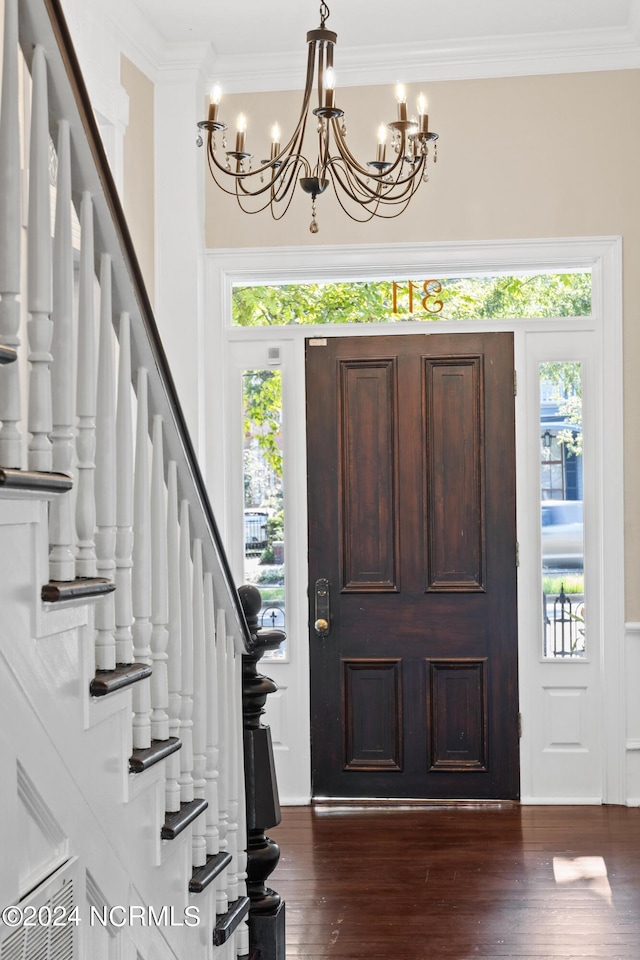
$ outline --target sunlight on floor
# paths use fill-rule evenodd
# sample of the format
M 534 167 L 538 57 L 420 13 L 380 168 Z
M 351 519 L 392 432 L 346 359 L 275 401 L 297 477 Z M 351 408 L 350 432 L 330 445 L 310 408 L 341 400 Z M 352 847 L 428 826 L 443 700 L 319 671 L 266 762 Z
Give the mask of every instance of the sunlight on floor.
M 572 859 L 557 857 L 553 859 L 554 876 L 557 884 L 568 884 L 586 880 L 586 888 L 612 905 L 612 893 L 608 878 L 606 865 L 603 857 L 595 856 L 593 857 L 580 857 Z

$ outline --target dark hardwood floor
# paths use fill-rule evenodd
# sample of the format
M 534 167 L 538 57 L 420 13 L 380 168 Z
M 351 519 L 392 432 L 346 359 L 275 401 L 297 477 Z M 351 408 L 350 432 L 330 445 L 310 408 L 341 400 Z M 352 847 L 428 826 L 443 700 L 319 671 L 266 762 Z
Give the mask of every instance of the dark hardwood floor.
M 490 806 L 427 806 L 420 808 L 374 808 L 316 807 L 284 808 L 282 824 L 268 833 L 281 847 L 281 861 L 269 882 L 286 900 L 287 960 L 471 960 L 476 957 L 485 960 L 574 960 L 640 960 L 640 810 L 621 807 L 536 807 L 505 804 Z

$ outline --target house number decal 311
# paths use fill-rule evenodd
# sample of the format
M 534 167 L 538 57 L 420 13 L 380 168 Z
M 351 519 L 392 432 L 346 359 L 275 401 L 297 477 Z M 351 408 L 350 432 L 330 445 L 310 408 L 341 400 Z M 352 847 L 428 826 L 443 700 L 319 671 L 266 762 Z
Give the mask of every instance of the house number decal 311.
M 443 301 L 435 298 L 442 292 L 442 285 L 440 281 L 432 279 L 421 282 L 408 281 L 400 283 L 395 281 L 392 282 L 393 313 L 397 315 L 399 299 L 408 299 L 408 314 L 414 314 L 414 301 L 419 300 L 420 308 L 431 315 L 439 314 L 443 308 Z

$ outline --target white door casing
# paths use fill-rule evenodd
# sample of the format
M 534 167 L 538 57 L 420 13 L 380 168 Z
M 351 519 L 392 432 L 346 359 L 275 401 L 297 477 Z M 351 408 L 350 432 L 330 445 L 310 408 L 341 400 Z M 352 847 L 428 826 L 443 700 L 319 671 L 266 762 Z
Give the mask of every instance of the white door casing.
M 205 324 L 203 348 L 207 370 L 204 411 L 219 411 L 221 415 L 205 416 L 207 480 L 236 578 L 241 578 L 243 541 L 241 372 L 245 369 L 267 367 L 267 347 L 279 346 L 282 360 L 289 659 L 263 665 L 281 689 L 270 698 L 266 718 L 272 729 L 282 803 L 308 803 L 310 796 L 307 588 L 306 575 L 307 540 L 304 372 L 304 339 L 310 336 L 433 333 L 476 330 L 513 330 L 519 386 L 516 407 L 519 574 L 519 660 L 522 725 L 521 756 L 521 796 L 526 803 L 626 803 L 624 673 L 622 655 L 624 634 L 621 239 L 613 237 L 508 242 L 384 245 L 254 250 L 220 250 L 207 254 L 206 273 L 209 322 Z M 560 272 L 587 267 L 593 274 L 592 317 L 537 319 L 423 323 L 247 328 L 231 327 L 231 299 L 233 283 L 293 283 L 339 280 L 398 279 L 504 273 Z M 589 653 L 585 662 L 551 662 L 542 660 L 540 639 L 539 430 L 539 361 L 579 359 L 583 365 L 584 390 L 586 575 L 589 601 Z

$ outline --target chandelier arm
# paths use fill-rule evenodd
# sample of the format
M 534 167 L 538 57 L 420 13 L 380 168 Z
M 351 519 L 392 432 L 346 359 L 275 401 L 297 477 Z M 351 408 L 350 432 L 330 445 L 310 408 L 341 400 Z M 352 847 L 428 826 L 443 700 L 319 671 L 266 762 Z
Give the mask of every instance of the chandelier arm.
M 345 194 L 354 202 L 364 206 L 368 209 L 370 205 L 375 204 L 376 211 L 380 205 L 387 206 L 406 205 L 420 186 L 420 179 L 417 177 L 407 183 L 400 194 L 394 194 L 389 192 L 381 193 L 383 184 L 378 184 L 375 192 L 368 186 L 355 177 L 349 168 L 341 166 L 336 157 L 330 167 L 335 179 L 340 185 Z M 376 213 L 377 216 L 396 216 L 391 214 Z
M 243 195 L 238 192 L 238 181 L 236 180 L 233 185 L 233 189 L 229 189 L 216 175 L 216 171 L 209 161 L 209 168 L 213 181 L 220 190 L 229 196 L 236 198 L 240 207 L 244 212 L 249 213 L 261 212 L 274 201 L 274 197 L 269 197 L 259 206 L 254 209 L 249 209 L 242 204 Z M 244 198 L 257 197 L 268 190 L 271 184 L 266 184 L 261 190 L 252 192 L 244 190 Z M 293 181 L 296 163 L 293 164 L 294 169 L 287 182 L 287 190 L 289 190 Z M 276 202 L 280 201 L 286 193 L 286 191 L 276 198 Z M 227 173 L 227 171 L 223 169 L 223 172 Z
M 402 177 L 402 164 L 405 160 L 405 154 L 406 140 L 404 132 L 402 132 L 399 152 L 396 159 L 390 167 L 378 174 L 367 168 L 363 168 L 348 148 L 346 140 L 342 135 L 340 124 L 334 119 L 334 132 L 336 143 L 342 159 L 351 172 L 356 171 L 363 176 L 373 181 L 383 182 L 397 170 L 398 175 L 393 187 L 404 184 L 410 184 L 419 178 L 422 174 L 426 160 L 424 156 L 419 157 L 418 167 L 414 166 L 409 174 Z
M 269 207 L 273 218 L 280 219 L 273 214 L 274 207 L 274 203 L 279 203 L 283 201 L 289 192 L 289 198 L 285 205 L 284 214 L 288 208 L 295 193 L 290 188 L 294 176 L 297 163 L 294 162 L 293 169 L 288 182 L 286 190 L 276 197 L 273 193 L 265 198 L 261 204 L 253 208 L 246 207 L 244 202 L 260 195 L 257 193 L 246 193 L 242 194 L 238 189 L 238 182 L 235 183 L 236 188 L 235 193 L 233 193 L 240 208 L 243 212 L 251 214 L 262 212 Z M 229 190 L 224 192 L 230 193 Z
M 386 171 L 377 174 L 362 166 L 357 159 L 351 152 L 341 131 L 341 125 L 336 118 L 331 120 L 332 127 L 337 148 L 344 162 L 364 176 L 380 180 L 385 176 L 392 174 L 393 172 L 404 159 L 405 139 L 404 130 L 401 134 L 400 150 L 395 160 Z
M 341 208 L 353 221 L 362 223 L 370 221 L 376 214 L 376 208 L 370 209 L 368 205 L 364 206 L 358 199 L 352 196 L 348 189 L 347 190 L 338 176 L 332 180 L 332 185 L 335 196 Z M 353 202 L 357 204 L 360 210 L 366 212 L 366 215 L 361 217 L 355 216 L 346 205 L 338 190 L 338 183 L 344 192 Z
M 299 168 L 305 164 L 307 161 L 298 154 L 294 159 L 289 162 L 289 167 L 287 179 L 284 179 L 284 172 L 278 182 L 278 186 L 274 190 L 272 202 L 281 203 L 288 195 L 293 196 L 293 188 L 297 180 L 297 175 Z M 287 204 L 287 209 L 290 201 L 290 199 Z
M 365 182 L 345 164 L 341 157 L 330 158 L 329 168 L 339 181 L 343 190 L 348 193 L 355 202 L 379 202 L 390 204 L 402 202 L 408 192 L 415 192 L 420 182 L 418 174 L 409 178 L 398 180 L 388 185 L 379 180 L 374 180 L 375 188 Z M 403 187 L 400 193 L 395 192 L 398 186 Z M 345 178 L 349 186 L 345 185 Z
M 332 182 L 335 195 L 338 202 L 343 211 L 355 222 L 368 222 L 375 217 L 382 219 L 393 219 L 401 215 L 406 209 L 417 187 L 415 187 L 410 196 L 402 201 L 396 201 L 401 204 L 400 209 L 393 212 L 386 212 L 388 208 L 384 205 L 381 210 L 378 202 L 372 209 L 368 206 L 363 206 L 356 198 L 354 202 L 358 203 L 361 209 L 365 209 L 368 214 L 366 217 L 356 217 L 347 207 L 340 196 L 336 187 L 335 182 Z M 353 200 L 348 191 L 344 192 Z
M 268 170 L 275 170 L 267 187 L 278 180 L 281 174 L 280 167 L 288 164 L 295 151 L 296 142 L 301 144 L 306 124 L 306 113 L 303 113 L 295 131 L 286 147 L 272 160 L 249 172 L 236 171 L 228 169 L 226 165 L 219 161 L 213 147 L 213 134 L 209 131 L 208 138 L 207 151 L 210 169 L 213 176 L 212 164 L 227 177 L 231 177 L 238 181 L 261 174 Z M 274 166 L 276 162 L 281 166 Z M 302 124 L 302 133 L 299 129 Z M 249 193 L 252 191 L 244 191 Z
M 283 209 L 273 207 L 275 206 L 273 201 L 270 205 L 270 211 L 273 221 L 279 221 L 284 217 L 288 210 L 295 194 L 293 190 L 290 192 Z M 285 199 L 286 195 L 285 193 L 274 202 L 279 202 Z
M 295 129 L 288 142 L 278 155 L 275 156 L 269 165 L 274 162 L 280 161 L 285 155 L 291 156 L 295 142 L 299 143 L 298 155 L 300 154 L 306 126 L 311 95 L 313 86 L 314 68 L 315 63 L 314 56 L 314 45 L 312 41 L 308 45 L 308 51 L 307 70 L 305 82 L 305 86 L 299 119 Z
M 405 177 L 398 176 L 395 181 L 391 182 L 385 190 L 383 197 L 384 202 L 401 202 L 408 192 L 415 192 L 420 184 L 424 168 L 424 162 L 422 159 L 418 165 L 413 167 L 412 171 Z M 382 181 L 380 186 L 386 186 Z
M 278 183 L 285 183 L 285 187 L 275 199 L 280 200 L 291 187 L 297 166 L 302 159 L 299 152 L 291 151 L 285 160 L 280 162 L 280 166 L 275 168 L 273 174 L 267 183 L 254 190 L 248 189 L 245 184 L 246 179 L 264 171 L 267 166 L 249 173 L 239 174 L 230 171 L 218 161 L 213 150 L 208 151 L 209 166 L 212 177 L 218 186 L 229 195 L 236 196 L 239 190 L 247 197 L 257 197 L 270 190 L 274 189 L 278 192 L 277 187 Z M 220 172 L 227 176 L 231 173 L 235 181 L 233 190 L 225 188 L 216 176 L 212 165 L 211 160 Z M 299 137 L 299 145 L 303 141 L 306 122 L 306 114 L 304 114 L 303 127 Z M 284 175 L 291 167 L 292 169 L 287 179 L 284 179 Z M 267 167 L 271 168 L 272 162 Z
M 368 209 L 370 204 L 378 205 L 381 200 L 380 185 L 378 183 L 375 191 L 358 180 L 347 167 L 343 167 L 337 162 L 331 163 L 331 171 L 333 175 L 332 182 L 337 196 L 338 196 L 336 184 L 340 186 L 342 190 L 350 200 Z
M 294 153 L 300 154 L 305 131 L 313 82 L 314 68 L 314 56 L 313 43 L 309 43 L 306 81 L 300 115 L 296 126 L 288 142 L 276 156 L 250 172 L 235 171 L 228 169 L 226 165 L 218 160 L 213 146 L 214 138 L 214 132 L 209 129 L 207 141 L 207 151 L 209 159 L 209 167 L 212 174 L 211 161 L 220 172 L 239 181 L 264 173 L 269 169 L 275 171 L 269 183 L 262 188 L 253 192 L 245 188 L 244 193 L 258 195 L 278 181 L 281 174 L 280 167 L 273 164 L 287 165 Z M 220 186 L 219 181 L 214 177 L 216 183 Z M 234 193 L 222 188 L 225 192 Z

